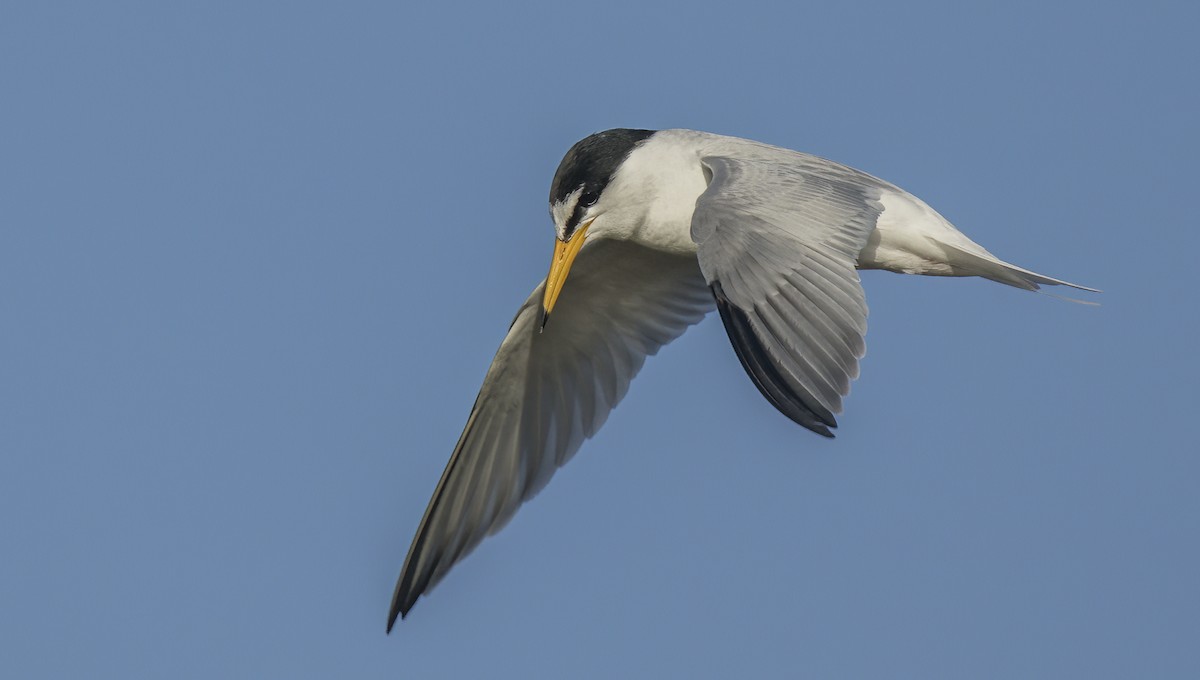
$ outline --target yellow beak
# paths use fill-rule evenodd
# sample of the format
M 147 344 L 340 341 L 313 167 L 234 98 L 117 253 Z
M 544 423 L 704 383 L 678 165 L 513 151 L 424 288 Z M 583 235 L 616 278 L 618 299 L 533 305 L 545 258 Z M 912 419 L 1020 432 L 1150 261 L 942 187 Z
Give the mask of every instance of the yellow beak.
M 561 292 L 571 266 L 586 239 L 587 231 L 590 226 L 590 221 L 579 226 L 566 241 L 556 240 L 551 266 L 545 284 L 542 312 L 541 328 L 545 327 L 551 312 Z

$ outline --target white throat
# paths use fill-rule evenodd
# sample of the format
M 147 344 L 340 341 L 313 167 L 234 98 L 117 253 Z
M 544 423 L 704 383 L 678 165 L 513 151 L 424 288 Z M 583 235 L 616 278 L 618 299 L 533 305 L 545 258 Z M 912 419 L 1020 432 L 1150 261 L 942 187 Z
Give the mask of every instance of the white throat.
M 700 139 L 681 131 L 669 130 L 656 133 L 635 149 L 621 165 L 606 188 L 597 206 L 599 215 L 590 229 L 590 235 L 597 237 L 614 237 L 633 241 L 657 250 L 679 254 L 694 254 L 697 248 L 690 235 L 691 221 L 697 199 L 708 185 L 700 160 L 703 148 Z

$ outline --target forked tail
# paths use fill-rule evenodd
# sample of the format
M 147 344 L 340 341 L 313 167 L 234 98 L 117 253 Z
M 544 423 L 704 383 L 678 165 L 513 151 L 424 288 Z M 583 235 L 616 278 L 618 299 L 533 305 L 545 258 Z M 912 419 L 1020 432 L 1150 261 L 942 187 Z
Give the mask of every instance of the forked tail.
M 956 268 L 967 271 L 977 276 L 1026 290 L 1037 291 L 1043 285 L 1060 285 L 1095 293 L 1103 292 L 1097 289 L 1046 276 L 1003 261 L 993 256 L 989 257 L 968 251 L 960 247 L 942 242 L 938 245 L 954 253 L 953 264 Z M 1075 302 L 1084 302 L 1070 298 L 1063 298 Z

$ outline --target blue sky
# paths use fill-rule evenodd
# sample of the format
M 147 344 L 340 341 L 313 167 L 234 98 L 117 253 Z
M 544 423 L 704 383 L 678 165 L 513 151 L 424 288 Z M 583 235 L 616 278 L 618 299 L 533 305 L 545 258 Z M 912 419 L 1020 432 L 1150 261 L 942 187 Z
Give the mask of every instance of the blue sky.
M 1198 9 L 1183 2 L 1124 7 L 1092 3 L 706 4 L 629 3 L 477 5 L 393 3 L 9 3 L 0 26 L 0 626 L 10 677 L 949 677 L 1197 677 L 1200 673 L 1200 514 L 1195 340 L 1200 324 L 1191 284 L 1197 250 Z M 617 126 L 698 128 L 797 148 L 851 164 L 913 191 L 995 254 L 1037 271 L 1106 289 L 1095 309 L 984 282 L 863 274 L 871 311 L 868 353 L 834 441 L 824 441 L 776 414 L 744 375 L 715 316 L 652 359 L 603 430 L 508 527 L 461 564 L 389 637 L 382 632 L 392 587 L 415 528 L 513 312 L 547 270 L 552 234 L 544 201 L 561 153 L 586 133 Z

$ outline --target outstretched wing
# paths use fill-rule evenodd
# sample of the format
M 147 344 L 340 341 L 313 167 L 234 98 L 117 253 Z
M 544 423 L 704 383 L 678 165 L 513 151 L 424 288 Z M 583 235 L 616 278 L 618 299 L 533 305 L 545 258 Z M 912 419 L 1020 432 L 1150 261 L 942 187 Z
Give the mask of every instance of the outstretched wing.
M 857 258 L 880 215 L 879 180 L 832 162 L 787 150 L 747 143 L 727 156 L 709 156 L 702 159 L 710 183 L 697 202 L 691 228 L 703 274 L 712 289 L 721 317 L 741 363 L 763 395 L 782 413 L 807 428 L 830 438 L 851 380 L 858 376 L 858 360 L 865 352 L 867 306 L 855 267 Z
M 398 615 L 406 615 L 419 596 L 430 589 L 486 536 L 499 530 L 523 503 L 542 489 L 552 476 L 605 421 L 646 359 L 710 312 L 714 304 L 694 258 L 669 255 L 627 242 L 601 239 L 587 242 L 575 262 L 552 317 L 542 333 L 538 327 L 543 288 L 539 286 L 520 309 L 487 374 L 468 421 L 422 519 L 397 583 L 388 621 L 389 632 Z

